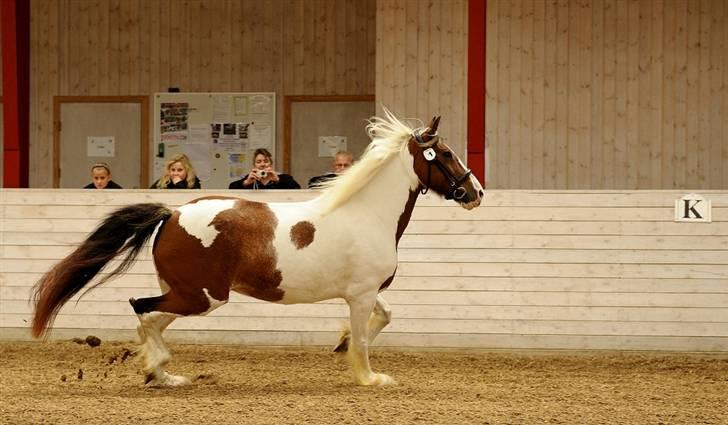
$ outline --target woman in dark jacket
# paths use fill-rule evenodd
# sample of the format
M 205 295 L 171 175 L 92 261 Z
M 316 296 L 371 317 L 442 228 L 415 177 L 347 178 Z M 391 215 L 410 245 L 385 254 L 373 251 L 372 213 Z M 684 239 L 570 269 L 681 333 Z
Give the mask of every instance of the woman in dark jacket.
M 250 173 L 244 176 L 242 179 L 234 181 L 229 184 L 229 189 L 300 189 L 300 186 L 291 175 L 276 172 L 273 168 L 272 154 L 264 148 L 259 148 L 254 152 L 253 163 L 253 167 Z
M 164 174 L 158 180 L 154 182 L 150 188 L 155 189 L 201 189 L 200 181 L 197 177 L 193 167 L 188 157 L 183 154 L 177 154 L 170 159 L 167 163 Z

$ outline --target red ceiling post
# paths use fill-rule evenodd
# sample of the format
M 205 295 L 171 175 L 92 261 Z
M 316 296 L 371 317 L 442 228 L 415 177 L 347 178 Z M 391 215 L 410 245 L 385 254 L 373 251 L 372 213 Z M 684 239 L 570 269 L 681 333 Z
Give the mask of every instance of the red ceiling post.
M 3 94 L 3 117 L 4 121 L 3 158 L 3 187 L 11 188 L 28 187 L 29 183 L 29 61 L 29 2 L 24 0 L 2 0 L 0 7 L 2 26 L 1 36 L 2 40 Z
M 468 0 L 468 48 L 467 107 L 467 163 L 477 178 L 485 185 L 485 103 L 486 95 L 485 91 L 486 19 L 486 0 Z

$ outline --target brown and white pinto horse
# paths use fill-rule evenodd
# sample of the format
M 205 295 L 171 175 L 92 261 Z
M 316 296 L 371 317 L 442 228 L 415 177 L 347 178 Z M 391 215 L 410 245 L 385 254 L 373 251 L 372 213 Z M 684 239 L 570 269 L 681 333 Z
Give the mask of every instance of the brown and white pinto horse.
M 430 189 L 470 209 L 480 205 L 483 192 L 480 183 L 437 135 L 439 117 L 433 118 L 428 127 L 413 130 L 386 111 L 386 118 L 373 118 L 367 128 L 372 141 L 361 160 L 344 174 L 330 182 L 319 197 L 303 203 L 260 203 L 232 197 L 205 197 L 194 200 L 173 211 L 160 204 L 138 204 L 125 207 L 111 213 L 77 249 L 40 279 L 35 288 L 35 310 L 31 332 L 37 337 L 43 335 L 64 303 L 86 286 L 115 256 L 127 253 L 120 265 L 94 286 L 125 271 L 132 263 L 145 242 L 154 235 L 152 252 L 162 292 L 160 296 L 129 300 L 140 321 L 138 329 L 141 340 L 146 384 L 156 386 L 189 384 L 188 378 L 166 374 L 164 367 L 171 357 L 161 334 L 177 317 L 207 314 L 229 301 L 230 290 L 264 300 L 283 304 L 308 303 L 342 297 L 350 306 L 350 326 L 335 349 L 348 354 L 356 383 L 363 385 L 385 385 L 395 382 L 387 375 L 372 372 L 369 364 L 368 346 L 391 319 L 390 308 L 379 293 L 392 282 L 397 266 L 397 244 L 407 225 L 419 193 Z

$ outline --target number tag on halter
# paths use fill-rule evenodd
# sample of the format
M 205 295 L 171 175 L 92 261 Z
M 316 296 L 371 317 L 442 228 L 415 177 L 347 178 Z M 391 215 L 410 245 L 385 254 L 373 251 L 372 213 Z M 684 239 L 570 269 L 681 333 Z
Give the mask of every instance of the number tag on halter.
M 436 153 L 434 149 L 433 148 L 429 148 L 425 150 L 424 149 L 423 154 L 424 156 L 427 161 L 431 161 L 435 159 L 436 155 Z

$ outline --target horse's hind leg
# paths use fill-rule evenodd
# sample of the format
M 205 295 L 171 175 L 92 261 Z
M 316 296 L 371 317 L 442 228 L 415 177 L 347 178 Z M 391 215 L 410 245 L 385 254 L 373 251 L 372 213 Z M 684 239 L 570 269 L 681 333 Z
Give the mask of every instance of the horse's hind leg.
M 369 335 L 368 342 L 371 344 L 384 327 L 386 327 L 391 321 L 391 317 L 392 315 L 390 305 L 379 295 L 377 295 L 376 304 L 368 322 Z M 334 349 L 334 352 L 345 353 L 348 349 L 351 336 L 351 331 L 349 327 L 346 327 L 343 332 L 339 342 Z
M 371 369 L 368 354 L 369 337 L 368 322 L 374 306 L 376 294 L 370 297 L 365 297 L 355 300 L 347 300 L 350 308 L 351 337 L 347 352 L 347 354 L 350 360 L 356 382 L 361 385 L 384 385 L 393 384 L 394 380 L 389 375 L 378 373 L 374 373 Z
M 144 335 L 141 347 L 143 363 L 143 370 L 145 373 L 145 384 L 152 386 L 172 386 L 185 385 L 190 383 L 186 377 L 171 375 L 165 372 L 164 368 L 171 358 L 171 355 L 164 342 L 162 336 L 162 332 L 178 317 L 170 313 L 155 312 L 151 312 L 137 315 L 140 321 L 140 333 Z
M 164 367 L 169 361 L 171 356 L 162 337 L 162 333 L 177 317 L 192 315 L 203 315 L 226 303 L 228 299 L 222 300 L 213 299 L 204 289 L 200 294 L 187 294 L 183 297 L 171 291 L 160 296 L 140 299 L 131 299 L 130 302 L 140 321 L 139 331 L 142 342 L 142 348 L 144 363 L 143 369 L 146 374 L 145 383 L 151 386 L 171 386 L 184 385 L 190 383 L 186 377 L 171 375 L 164 371 Z
M 150 312 L 137 315 L 140 322 L 136 329 L 140 339 L 140 351 L 142 355 L 143 369 L 146 375 L 144 384 L 157 385 L 177 385 L 189 383 L 186 378 L 169 375 L 164 371 L 164 367 L 170 359 L 171 355 L 161 335 L 168 326 L 178 317 L 172 313 Z M 162 292 L 166 293 L 170 291 L 169 285 L 162 279 L 158 277 L 158 283 Z M 162 297 L 155 297 L 151 299 L 129 300 L 133 308 L 136 303 L 149 303 L 154 299 L 158 300 Z
M 146 334 L 143 327 L 140 318 L 140 323 L 137 327 L 137 332 L 139 336 L 142 347 L 144 347 L 146 343 Z M 170 291 L 169 285 L 160 277 L 158 277 L 158 284 L 160 288 L 162 293 L 166 293 Z M 170 320 L 170 323 L 163 327 L 160 332 L 162 332 L 174 319 L 174 318 Z

